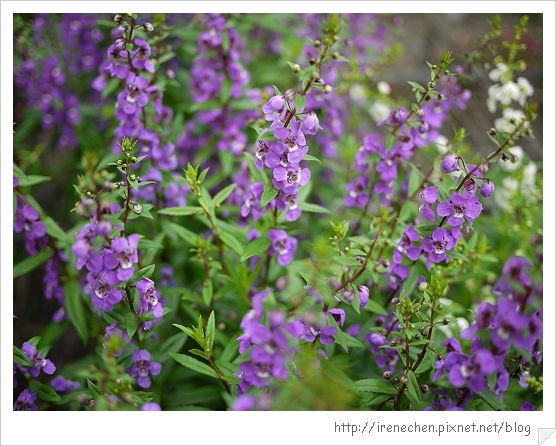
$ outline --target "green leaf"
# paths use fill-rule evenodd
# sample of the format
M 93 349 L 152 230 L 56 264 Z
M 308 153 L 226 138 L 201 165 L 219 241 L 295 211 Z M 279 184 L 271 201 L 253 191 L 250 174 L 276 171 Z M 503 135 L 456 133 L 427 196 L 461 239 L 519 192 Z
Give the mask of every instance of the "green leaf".
M 259 237 L 248 244 L 241 257 L 241 261 L 244 261 L 254 256 L 264 252 L 268 249 L 271 244 L 270 240 L 265 237 Z
M 204 284 L 202 290 L 203 300 L 206 305 L 209 305 L 213 297 L 213 285 L 211 280 L 207 278 L 207 282 L 205 286 Z
M 206 327 L 206 336 L 205 334 L 206 345 L 205 343 L 207 353 L 211 355 L 214 342 L 214 338 L 216 333 L 215 322 L 215 318 L 214 311 L 212 311 L 208 319 Z
M 425 88 L 421 85 L 415 82 L 408 81 L 408 84 L 412 86 L 414 88 L 418 90 L 418 91 L 425 92 Z
M 421 225 L 416 227 L 415 228 L 418 233 L 421 237 L 431 236 L 434 230 L 438 228 L 438 226 L 436 225 Z
M 415 375 L 413 371 L 409 370 L 407 374 L 408 378 L 407 387 L 410 394 L 415 401 L 420 402 L 421 400 L 421 394 L 419 386 Z
M 29 390 L 37 393 L 39 398 L 44 401 L 57 402 L 61 401 L 61 398 L 52 387 L 43 384 L 39 382 L 34 380 L 29 380 Z
M 31 186 L 45 182 L 51 180 L 51 177 L 40 175 L 27 175 L 25 176 L 20 178 L 18 187 Z
M 137 316 L 134 311 L 130 311 L 126 314 L 125 321 L 126 331 L 129 337 L 132 338 L 136 332 L 139 325 L 139 322 Z
M 244 152 L 244 156 L 245 156 L 247 160 L 249 165 L 249 169 L 252 177 L 255 181 L 260 183 L 265 184 L 269 181 L 268 180 L 264 172 L 258 170 L 255 164 L 254 158 L 252 154 L 248 152 Z
M 243 247 L 239 241 L 232 235 L 226 232 L 222 231 L 220 231 L 219 236 L 220 239 L 227 245 L 233 249 L 241 256 L 243 253 Z
M 64 284 L 64 292 L 66 307 L 69 317 L 77 332 L 82 340 L 84 345 L 87 343 L 88 337 L 88 333 L 87 320 L 83 301 L 81 298 L 81 294 L 79 282 L 75 279 L 72 279 Z
M 168 352 L 171 351 L 179 351 L 185 344 L 189 336 L 185 333 L 179 332 L 164 341 L 156 351 L 158 355 L 158 359 L 162 362 L 170 359 Z
M 13 363 L 27 367 L 33 367 L 34 363 L 29 360 L 29 359 L 22 350 L 15 346 L 13 346 Z
M 422 182 L 424 178 L 424 174 L 416 166 L 412 166 L 411 175 L 410 173 L 408 188 L 408 195 L 411 197 L 418 189 Z
M 398 393 L 396 388 L 389 382 L 383 380 L 373 379 L 363 379 L 361 380 L 355 381 L 351 387 L 352 390 L 356 391 L 367 392 L 371 392 L 375 393 L 382 394 L 394 395 Z
M 304 110 L 306 103 L 307 99 L 308 98 L 304 95 L 297 94 L 294 101 L 296 110 L 299 114 L 300 113 Z
M 72 244 L 72 240 L 64 230 L 60 228 L 56 222 L 49 216 L 46 216 L 43 221 L 45 224 L 47 230 L 47 234 L 59 241 L 62 245 L 66 246 Z
M 403 289 L 401 293 L 400 292 L 399 298 L 402 299 L 408 296 L 414 289 L 417 283 L 419 274 L 419 270 L 418 270 L 417 266 L 413 266 L 409 277 L 405 282 L 404 280 Z
M 331 214 L 330 210 L 319 205 L 310 203 L 300 203 L 299 206 L 303 211 L 318 213 L 322 213 Z
M 150 239 L 143 238 L 139 241 L 138 245 L 138 249 L 144 250 L 151 249 L 160 249 L 165 247 L 162 244 Z
M 234 183 L 229 185 L 220 191 L 212 198 L 212 203 L 210 205 L 215 206 L 221 203 L 227 199 L 229 195 L 233 192 L 237 185 L 238 184 Z
M 164 221 L 163 220 L 162 225 L 166 232 L 170 232 L 166 229 L 170 229 L 170 231 L 174 231 L 179 237 L 187 243 L 192 246 L 196 246 L 196 242 L 199 237 L 198 235 L 182 226 L 172 222 Z
M 386 401 L 392 398 L 392 396 L 387 394 L 372 394 L 371 398 L 363 402 L 363 406 L 377 406 L 385 401 Z
M 169 352 L 170 356 L 176 360 L 179 363 L 187 368 L 203 374 L 214 378 L 218 378 L 218 376 L 212 368 L 198 360 L 190 356 L 183 354 L 173 353 Z
M 313 156 L 309 155 L 305 155 L 305 158 L 304 156 L 303 161 L 315 161 L 322 165 L 322 164 L 321 160 Z
M 52 256 L 53 252 L 50 250 L 44 250 L 39 253 L 35 256 L 29 257 L 15 265 L 13 269 L 13 278 L 16 278 L 28 273 L 46 261 Z
M 181 216 L 194 215 L 200 212 L 203 213 L 203 208 L 198 206 L 183 206 L 179 207 L 170 207 L 158 210 L 157 213 L 159 214 L 175 216 Z
M 173 325 L 181 330 L 189 336 L 198 341 L 197 334 L 192 328 L 186 327 L 182 325 L 178 324 L 173 324 Z
M 90 392 L 92 398 L 94 399 L 98 399 L 101 395 L 97 385 L 93 383 L 90 379 L 87 379 L 87 385 Z
M 227 78 L 222 82 L 220 90 L 219 97 L 219 98 L 222 104 L 224 104 L 230 99 L 233 87 L 232 80 L 228 78 Z
M 446 251 L 446 255 L 451 258 L 459 260 L 468 261 L 468 258 L 464 255 L 456 250 L 448 250 L 450 251 Z
M 134 273 L 127 283 L 128 286 L 134 285 L 136 282 L 143 278 L 150 278 L 152 275 L 155 269 L 155 265 L 153 264 L 146 267 L 142 268 Z
M 375 301 L 371 299 L 366 303 L 365 309 L 369 310 L 373 313 L 381 314 L 383 315 L 387 315 L 388 311 L 382 306 Z
M 274 186 L 271 180 L 266 185 L 264 191 L 262 195 L 260 209 L 261 210 L 277 196 L 279 192 Z
M 334 336 L 335 341 L 344 348 L 344 349 L 346 353 L 349 351 L 345 336 L 341 329 L 332 315 L 328 314 L 327 317 L 330 323 L 330 325 L 336 327 L 337 331 L 335 335 Z

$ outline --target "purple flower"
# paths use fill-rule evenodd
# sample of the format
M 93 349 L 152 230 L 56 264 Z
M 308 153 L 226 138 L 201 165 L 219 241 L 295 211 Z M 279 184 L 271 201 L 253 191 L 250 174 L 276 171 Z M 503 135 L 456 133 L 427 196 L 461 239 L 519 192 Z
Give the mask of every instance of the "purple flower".
M 360 309 L 364 309 L 366 305 L 369 300 L 369 288 L 366 286 L 358 286 L 359 293 L 360 299 Z
M 480 392 L 486 390 L 488 386 L 486 377 L 496 371 L 496 362 L 492 353 L 486 349 L 478 348 L 470 358 L 461 365 L 452 367 L 449 372 L 449 379 L 452 384 L 457 387 L 462 387 L 466 385 L 471 391 Z
M 26 388 L 18 397 L 13 407 L 13 411 L 37 411 L 38 408 L 35 402 L 37 396 L 37 392 L 31 392 Z
M 151 354 L 146 350 L 135 350 L 133 353 L 133 365 L 128 369 L 128 373 L 133 377 L 136 377 L 138 385 L 143 388 L 149 388 L 151 384 L 150 374 L 157 375 L 161 372 L 161 365 L 159 362 L 151 361 Z
M 461 170 L 460 169 L 459 164 L 459 160 L 462 158 L 458 155 L 449 155 L 443 158 L 441 165 L 443 173 L 450 173 Z
M 425 202 L 429 204 L 433 204 L 437 201 L 438 197 L 438 186 L 431 186 L 421 191 L 420 195 L 424 200 Z
M 346 186 L 347 194 L 344 199 L 344 205 L 351 207 L 357 207 L 362 209 L 366 206 L 370 199 L 370 197 L 367 192 L 369 188 L 368 183 L 368 176 L 359 176 L 354 182 L 350 183 Z
M 33 367 L 27 369 L 30 375 L 35 378 L 39 375 L 41 369 L 47 374 L 52 375 L 56 370 L 55 365 L 49 360 L 43 357 L 35 346 L 27 342 L 24 342 L 22 350 L 34 365 Z
M 484 198 L 489 197 L 493 195 L 495 191 L 495 187 L 493 182 L 489 179 L 487 179 L 480 187 L 480 191 Z
M 88 282 L 93 303 L 96 307 L 108 312 L 113 310 L 115 304 L 119 303 L 123 298 L 123 293 L 114 287 L 120 283 L 120 281 L 117 276 L 116 272 L 103 269 L 100 271 L 95 273 L 91 272 L 87 274 L 87 282 Z
M 80 383 L 78 382 L 71 381 L 60 375 L 52 380 L 51 384 L 54 389 L 58 392 L 63 393 L 69 393 L 76 389 L 80 387 Z
M 467 199 L 463 196 L 457 193 L 453 193 L 450 197 L 450 202 L 441 202 L 437 208 L 437 213 L 441 216 L 448 217 L 447 223 L 453 226 L 458 226 L 462 225 L 465 219 L 471 224 L 480 214 L 482 210 L 482 206 L 477 196 L 473 196 Z
M 142 405 L 140 409 L 142 411 L 160 411 L 162 410 L 159 404 L 158 404 L 154 402 L 147 402 Z
M 286 168 L 279 166 L 273 170 L 273 183 L 276 189 L 283 191 L 283 193 L 289 194 L 297 191 L 298 187 L 306 185 L 310 181 L 311 173 L 308 168 L 300 168 L 298 164 L 291 164 Z
M 133 264 L 138 262 L 137 248 L 139 240 L 139 234 L 131 234 L 128 239 L 122 237 L 112 240 L 111 244 L 111 248 L 114 253 L 115 254 L 120 267 L 117 271 L 117 276 L 120 281 L 126 281 L 130 279 L 134 272 Z
M 278 254 L 278 263 L 283 266 L 287 265 L 292 262 L 297 246 L 297 239 L 288 236 L 284 230 L 273 229 L 269 231 L 269 237 L 272 244 L 268 251 L 270 255 Z
M 140 303 L 142 312 L 144 313 L 152 309 L 154 317 L 161 317 L 163 314 L 163 309 L 161 304 L 158 299 L 158 294 L 155 288 L 154 283 L 150 278 L 143 278 L 137 282 L 136 286 L 141 296 L 140 299 Z
M 341 327 L 344 325 L 345 319 L 345 311 L 339 308 L 334 308 L 329 310 L 328 310 L 327 314 L 331 315 L 339 326 Z
M 264 104 L 262 109 L 266 120 L 269 121 L 284 120 L 287 110 L 285 106 L 286 102 L 283 95 L 276 95 L 272 97 Z
M 309 111 L 306 115 L 303 121 L 302 122 L 302 127 L 304 131 L 308 134 L 313 135 L 317 133 L 319 126 L 319 120 L 315 112 L 313 111 Z
M 435 229 L 431 236 L 424 237 L 422 245 L 423 250 L 428 253 L 428 257 L 431 262 L 436 263 L 446 259 L 446 251 L 450 250 L 456 245 L 453 237 L 449 235 L 446 229 L 440 227 Z
M 418 241 L 419 239 L 419 235 L 413 226 L 409 226 L 404 232 L 402 237 L 399 242 L 397 247 L 393 254 L 393 261 L 396 263 L 401 263 L 403 259 L 404 252 L 412 261 L 416 261 L 420 256 L 421 252 L 421 248 L 414 245 L 413 242 Z

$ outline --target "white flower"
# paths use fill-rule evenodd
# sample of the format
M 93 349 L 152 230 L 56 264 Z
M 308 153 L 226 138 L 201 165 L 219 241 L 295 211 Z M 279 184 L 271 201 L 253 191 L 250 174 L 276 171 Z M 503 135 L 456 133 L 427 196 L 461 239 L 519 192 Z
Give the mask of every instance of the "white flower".
M 520 124 L 524 120 L 525 116 L 524 112 L 520 110 L 515 110 L 510 107 L 504 109 L 502 113 L 503 117 L 495 119 L 494 126 L 497 130 L 510 133 L 514 131 L 516 126 Z M 515 124 L 511 123 L 510 119 L 515 119 Z M 529 121 L 524 126 L 525 128 L 529 127 Z
M 527 97 L 534 95 L 534 87 L 530 84 L 529 80 L 523 77 L 519 77 L 517 80 L 517 84 L 520 94 L 518 100 L 519 104 L 524 108 Z
M 508 68 L 505 64 L 499 63 L 496 68 L 491 71 L 488 76 L 493 82 L 498 82 L 503 81 L 505 76 L 508 72 Z
M 496 192 L 493 196 L 495 202 L 498 207 L 502 210 L 506 211 L 509 207 L 510 200 L 514 197 L 519 187 L 519 181 L 514 178 L 503 178 L 501 187 L 497 188 Z
M 350 87 L 349 92 L 350 98 L 356 101 L 358 100 L 365 99 L 367 96 L 365 89 L 361 84 L 354 84 Z
M 391 92 L 391 87 L 388 83 L 384 81 L 380 81 L 377 85 L 377 88 L 379 92 L 385 95 L 389 95 Z
M 448 152 L 449 148 L 449 142 L 447 138 L 443 135 L 439 135 L 435 140 L 435 144 L 437 149 L 440 154 L 444 154 Z
M 371 117 L 375 122 L 379 122 L 385 120 L 390 115 L 391 108 L 382 102 L 376 101 L 369 109 L 369 113 Z
M 499 162 L 503 170 L 508 172 L 517 170 L 522 164 L 523 156 L 524 155 L 523 150 L 520 146 L 516 146 L 511 148 L 510 153 L 514 155 L 515 159 L 515 162 L 512 162 L 511 158 L 504 160 L 500 158 Z

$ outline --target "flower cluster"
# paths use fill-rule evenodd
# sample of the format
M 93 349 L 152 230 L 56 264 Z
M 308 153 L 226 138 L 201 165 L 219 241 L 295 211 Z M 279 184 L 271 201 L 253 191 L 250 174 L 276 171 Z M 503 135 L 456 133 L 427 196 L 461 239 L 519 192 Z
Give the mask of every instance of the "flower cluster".
M 289 376 L 285 367 L 286 363 L 295 351 L 295 348 L 290 346 L 289 338 L 298 339 L 302 333 L 302 323 L 297 320 L 288 322 L 284 314 L 278 310 L 272 310 L 266 317 L 268 326 L 263 323 L 264 310 L 263 301 L 270 293 L 270 289 L 256 294 L 252 298 L 253 308 L 245 315 L 240 325 L 244 333 L 237 339 L 240 341 L 239 352 L 243 353 L 249 350 L 251 361 L 240 363 L 240 384 L 238 392 L 243 395 L 251 386 L 258 387 L 268 386 L 270 377 L 283 380 Z

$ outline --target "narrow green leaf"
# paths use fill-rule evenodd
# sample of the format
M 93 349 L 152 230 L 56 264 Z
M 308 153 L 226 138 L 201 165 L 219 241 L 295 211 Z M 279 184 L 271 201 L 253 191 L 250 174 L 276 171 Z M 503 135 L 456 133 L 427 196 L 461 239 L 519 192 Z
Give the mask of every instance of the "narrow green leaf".
M 414 289 L 417 283 L 419 274 L 419 270 L 418 270 L 417 266 L 413 266 L 409 277 L 406 281 L 404 281 L 402 293 L 401 291 L 399 298 L 401 299 L 407 297 Z
M 350 350 L 348 350 L 348 345 L 345 338 L 344 334 L 341 329 L 332 315 L 328 314 L 327 318 L 331 326 L 334 326 L 337 330 L 334 336 L 334 338 L 336 342 L 337 343 L 343 347 L 346 353 Z
M 152 275 L 155 269 L 155 265 L 153 264 L 146 267 L 142 268 L 134 273 L 127 283 L 129 287 L 130 286 L 133 285 L 138 281 L 143 278 L 150 278 Z
M 71 239 L 65 231 L 59 227 L 57 223 L 49 216 L 46 216 L 43 221 L 46 227 L 48 235 L 59 241 L 64 247 L 72 243 Z
M 252 257 L 264 252 L 268 249 L 271 244 L 270 240 L 265 237 L 259 237 L 248 244 L 244 251 L 243 255 L 241 257 L 241 261 L 244 261 Z
M 203 208 L 198 206 L 183 206 L 179 207 L 170 207 L 158 210 L 157 213 L 159 214 L 175 216 L 183 216 L 194 215 L 200 212 L 203 212 Z
M 468 261 L 468 258 L 464 255 L 456 250 L 448 250 L 450 251 L 446 251 L 446 255 L 451 258 L 458 260 Z
M 212 311 L 209 317 L 207 322 L 205 339 L 206 341 L 206 350 L 209 355 L 212 351 L 213 346 L 214 342 L 214 338 L 216 333 L 215 322 L 215 318 L 214 311 Z
M 418 91 L 425 92 L 425 88 L 421 85 L 415 82 L 409 81 L 408 80 L 408 84 L 412 86 L 412 87 L 417 89 Z
M 134 311 L 129 311 L 126 315 L 125 321 L 126 331 L 129 337 L 132 338 L 136 332 L 139 325 L 139 322 L 137 316 Z
M 424 174 L 416 166 L 412 166 L 411 173 L 409 178 L 408 191 L 408 195 L 411 197 L 418 189 L 422 182 L 424 178 Z
M 218 378 L 217 374 L 212 368 L 205 364 L 190 356 L 183 354 L 174 353 L 170 353 L 170 356 L 176 360 L 180 364 L 190 369 L 203 374 L 214 378 Z
M 15 346 L 13 346 L 13 363 L 27 367 L 33 367 L 34 365 L 25 354 L 22 350 Z
M 57 402 L 61 401 L 61 397 L 57 393 L 52 387 L 45 385 L 32 379 L 29 383 L 29 390 L 34 391 L 32 392 L 37 392 L 38 397 L 44 401 Z
M 181 330 L 189 336 L 196 340 L 197 340 L 196 334 L 194 330 L 188 327 L 178 324 L 173 324 L 173 325 Z
M 15 265 L 13 269 L 13 278 L 17 278 L 33 270 L 46 261 L 52 256 L 53 252 L 49 250 L 44 250 L 39 253 L 35 256 L 29 257 Z
M 183 240 L 187 243 L 192 246 L 196 246 L 196 242 L 199 236 L 193 232 L 173 222 L 163 221 L 162 223 L 164 230 L 169 229 L 174 232 Z
M 304 156 L 303 161 L 315 161 L 322 165 L 322 164 L 321 160 L 313 156 L 309 155 L 305 155 L 305 158 Z
M 419 386 L 415 375 L 413 371 L 409 370 L 407 374 L 408 378 L 407 387 L 410 394 L 415 401 L 421 401 L 421 394 Z
M 262 195 L 260 208 L 261 210 L 277 196 L 279 192 L 274 186 L 271 180 L 266 185 L 264 191 Z
M 307 97 L 304 95 L 297 94 L 294 101 L 296 110 L 299 113 L 303 112 L 306 105 Z
M 392 396 L 388 394 L 375 394 L 373 393 L 371 398 L 370 398 L 362 403 L 364 407 L 365 406 L 377 406 L 385 401 L 386 401 L 392 398 Z
M 373 379 L 363 379 L 361 380 L 355 381 L 351 387 L 352 390 L 356 391 L 367 392 L 371 392 L 375 393 L 382 394 L 394 395 L 398 393 L 396 388 L 389 382 L 383 380 Z
M 252 154 L 248 152 L 244 152 L 244 156 L 245 156 L 247 160 L 249 165 L 249 169 L 252 177 L 255 181 L 260 183 L 265 184 L 269 181 L 268 180 L 265 173 L 261 171 L 258 170 L 255 164 L 254 158 Z
M 304 211 L 318 213 L 331 214 L 330 210 L 322 206 L 316 204 L 308 203 L 299 203 L 299 207 Z
M 204 284 L 202 290 L 203 299 L 204 303 L 208 306 L 213 297 L 213 285 L 211 280 L 207 278 L 207 282 L 205 286 Z
M 88 338 L 88 333 L 87 320 L 85 312 L 84 303 L 81 297 L 80 285 L 76 279 L 72 279 L 64 284 L 64 292 L 66 307 L 69 316 L 72 323 L 76 329 L 85 346 L 87 342 Z
M 87 379 L 87 385 L 93 399 L 98 399 L 101 395 L 97 385 L 93 383 L 90 379 Z
M 229 185 L 220 191 L 212 198 L 212 203 L 210 205 L 215 206 L 225 201 L 232 192 L 233 192 L 237 185 L 238 184 L 234 183 Z
M 241 256 L 243 253 L 243 247 L 239 241 L 232 235 L 226 232 L 222 231 L 220 231 L 219 236 L 220 239 L 227 245 L 233 249 Z
M 24 176 L 19 179 L 19 185 L 17 185 L 21 187 L 26 186 L 31 186 L 45 182 L 51 180 L 51 177 L 40 175 L 28 175 Z

